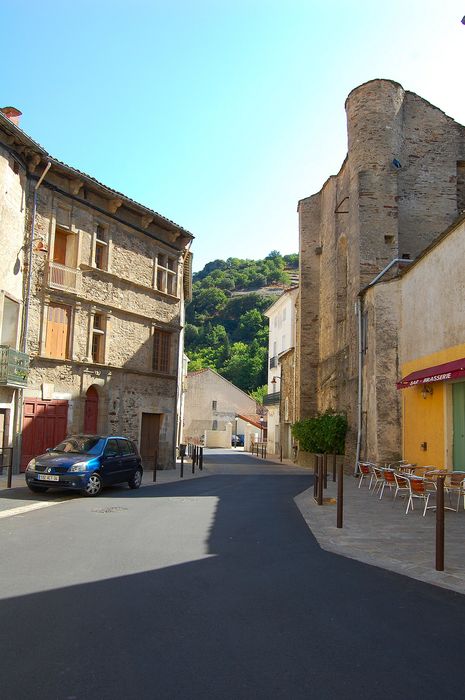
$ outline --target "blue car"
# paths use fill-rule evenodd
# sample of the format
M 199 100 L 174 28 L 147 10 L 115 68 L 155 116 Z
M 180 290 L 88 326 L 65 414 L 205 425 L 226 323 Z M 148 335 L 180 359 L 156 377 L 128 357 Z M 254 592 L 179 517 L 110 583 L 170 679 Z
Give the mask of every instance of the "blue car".
M 43 454 L 31 460 L 27 466 L 25 476 L 27 485 L 32 492 L 40 493 L 52 488 L 76 490 L 87 496 L 98 496 L 104 486 L 118 483 L 127 482 L 131 489 L 137 489 L 141 486 L 143 471 L 140 456 L 134 443 L 127 438 L 115 436 L 76 435 L 67 438 L 57 446 L 48 450 Z

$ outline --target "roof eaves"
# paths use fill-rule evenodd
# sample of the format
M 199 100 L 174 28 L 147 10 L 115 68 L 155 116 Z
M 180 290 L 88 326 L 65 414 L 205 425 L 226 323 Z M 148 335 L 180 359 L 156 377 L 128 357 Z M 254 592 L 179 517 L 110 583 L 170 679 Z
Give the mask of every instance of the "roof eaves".
M 124 202 L 136 207 L 153 216 L 166 225 L 167 223 L 169 229 L 174 229 L 181 232 L 188 238 L 193 239 L 194 235 L 186 229 L 155 211 L 118 191 L 102 183 L 95 178 L 55 158 L 48 153 L 45 148 L 35 141 L 25 132 L 19 127 L 12 123 L 10 119 L 0 112 L 0 125 L 7 127 L 7 130 L 19 137 L 28 146 L 40 152 L 43 157 L 49 160 L 54 165 L 73 175 L 86 180 L 105 192 L 122 199 Z

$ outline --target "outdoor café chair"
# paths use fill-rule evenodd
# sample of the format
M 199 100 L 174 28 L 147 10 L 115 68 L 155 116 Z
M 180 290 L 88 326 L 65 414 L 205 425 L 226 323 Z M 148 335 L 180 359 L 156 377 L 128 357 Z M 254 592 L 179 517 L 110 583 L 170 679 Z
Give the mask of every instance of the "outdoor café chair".
M 462 495 L 464 498 L 464 510 L 465 508 L 465 472 L 461 471 L 454 471 L 446 476 L 445 490 L 449 497 L 449 501 L 451 504 L 451 493 L 457 493 L 457 499 L 456 512 L 460 511 L 459 510 L 460 502 Z
M 383 469 L 385 468 L 372 464 L 370 466 L 372 471 L 373 477 L 373 483 L 372 492 L 377 493 L 382 486 L 384 482 Z
M 409 497 L 407 505 L 406 515 L 411 507 L 413 511 L 414 507 L 413 502 L 415 498 L 420 499 L 424 502 L 423 517 L 425 516 L 431 494 L 436 492 L 436 484 L 429 479 L 412 475 L 407 477 L 409 484 Z
M 394 496 L 393 501 L 395 501 L 399 493 L 409 496 L 410 492 L 409 480 L 407 476 L 394 472 L 394 477 L 396 485 L 396 488 Z
M 396 487 L 395 474 L 394 470 L 387 468 L 382 469 L 382 474 L 383 482 L 380 488 L 380 495 L 379 500 L 381 500 L 383 496 L 384 492 L 386 486 L 388 486 L 390 492 Z
M 372 464 L 368 462 L 358 462 L 358 469 L 360 477 L 358 488 L 360 488 L 364 480 L 369 480 L 368 488 L 371 489 L 372 484 L 374 476 L 372 469 Z

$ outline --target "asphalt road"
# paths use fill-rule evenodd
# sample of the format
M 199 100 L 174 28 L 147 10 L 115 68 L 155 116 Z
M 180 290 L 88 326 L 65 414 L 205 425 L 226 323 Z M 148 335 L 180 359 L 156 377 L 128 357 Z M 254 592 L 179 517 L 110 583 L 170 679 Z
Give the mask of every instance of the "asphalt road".
M 307 471 L 262 462 L 242 453 L 206 453 L 207 476 L 200 479 L 145 487 L 134 493 L 123 487 L 107 490 L 99 499 L 65 498 L 55 506 L 0 520 L 0 694 L 2 700 L 196 699 L 295 698 L 413 699 L 464 698 L 465 597 L 322 551 L 315 542 L 292 498 L 312 484 Z

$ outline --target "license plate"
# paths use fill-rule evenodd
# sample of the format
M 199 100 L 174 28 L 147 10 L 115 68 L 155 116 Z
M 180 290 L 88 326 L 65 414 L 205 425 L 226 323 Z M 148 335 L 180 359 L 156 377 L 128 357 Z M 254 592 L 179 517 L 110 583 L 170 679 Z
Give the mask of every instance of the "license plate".
M 59 476 L 54 475 L 42 474 L 38 474 L 37 477 L 39 480 L 46 481 L 59 481 Z

